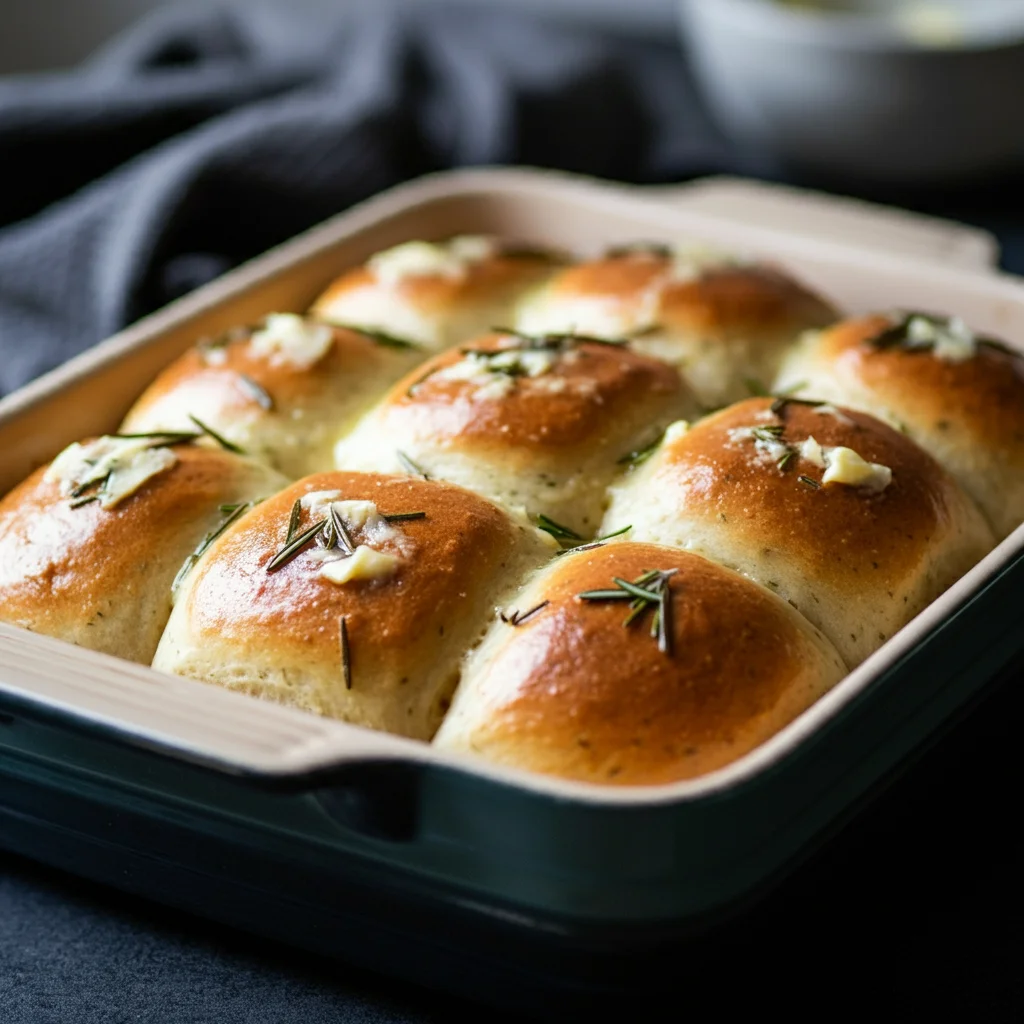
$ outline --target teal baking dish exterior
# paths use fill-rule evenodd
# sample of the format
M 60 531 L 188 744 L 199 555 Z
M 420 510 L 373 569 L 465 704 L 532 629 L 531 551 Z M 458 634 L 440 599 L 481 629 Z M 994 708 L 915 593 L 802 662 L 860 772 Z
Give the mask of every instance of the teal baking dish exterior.
M 635 985 L 637 973 L 658 969 L 657 949 L 714 935 L 723 921 L 772 887 L 963 708 L 1022 660 L 1019 609 L 1024 598 L 1024 530 L 1020 530 L 789 728 L 737 764 L 691 784 L 623 790 L 561 783 L 438 754 L 427 746 L 319 720 L 0 626 L 0 847 L 243 928 L 463 994 L 557 1014 Z M 542 175 L 479 172 L 399 190 L 281 249 L 133 329 L 89 356 L 0 405 L 0 431 L 24 439 L 12 477 L 63 444 L 53 430 L 88 432 L 80 422 L 38 429 L 51 401 L 116 378 L 125 393 L 190 340 L 203 318 L 237 318 L 255 302 L 296 303 L 364 249 L 408 232 L 412 210 L 420 230 L 515 230 L 541 242 L 546 203 L 573 204 L 581 223 L 600 209 L 609 215 L 594 235 L 607 243 L 654 226 L 732 241 L 744 231 L 680 216 L 616 190 Z M 961 288 L 992 307 L 985 329 L 1024 327 L 1024 292 L 1015 281 L 965 273 Z M 796 263 L 868 274 L 848 252 L 788 249 L 786 238 L 746 234 Z M 951 287 L 956 271 L 907 265 L 906 290 Z M 895 273 L 881 257 L 879 278 Z

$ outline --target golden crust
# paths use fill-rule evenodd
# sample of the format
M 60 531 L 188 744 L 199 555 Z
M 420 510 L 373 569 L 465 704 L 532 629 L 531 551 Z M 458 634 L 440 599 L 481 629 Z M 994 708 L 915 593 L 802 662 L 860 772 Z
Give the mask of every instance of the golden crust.
M 507 451 L 518 448 L 526 458 L 562 455 L 575 448 L 586 448 L 588 457 L 608 437 L 619 437 L 623 420 L 634 425 L 639 411 L 652 423 L 668 406 L 688 409 L 686 388 L 677 372 L 667 365 L 617 346 L 581 341 L 559 356 L 549 371 L 538 377 L 515 377 L 508 392 L 498 400 L 474 400 L 481 384 L 471 380 L 449 379 L 437 373 L 464 360 L 461 349 L 440 354 L 401 380 L 388 395 L 381 407 L 383 429 L 396 431 L 396 437 L 415 436 L 445 446 L 457 442 L 460 448 Z M 506 335 L 492 334 L 473 341 L 472 351 L 502 353 Z
M 381 290 L 400 298 L 427 316 L 442 316 L 468 304 L 493 301 L 521 291 L 549 275 L 556 264 L 552 258 L 541 254 L 520 256 L 499 254 L 467 264 L 464 273 L 458 276 L 439 274 L 408 275 L 392 288 L 382 285 L 370 268 L 363 266 L 347 272 L 331 283 L 313 304 L 310 311 L 329 319 L 333 305 L 359 292 Z
M 73 509 L 56 481 L 47 480 L 44 466 L 0 500 L 0 618 L 7 622 L 136 661 L 149 662 L 170 611 L 170 583 L 186 557 L 223 518 L 219 505 L 257 498 L 261 486 L 271 491 L 285 482 L 273 472 L 227 452 L 200 446 L 177 446 L 175 465 L 145 482 L 135 493 L 107 511 L 96 502 Z
M 262 504 L 217 542 L 196 570 L 187 598 L 187 616 L 195 639 L 231 643 L 243 650 L 270 644 L 277 659 L 310 667 L 339 666 L 338 622 L 345 615 L 351 640 L 354 673 L 360 673 L 360 662 L 371 661 L 376 672 L 401 676 L 408 672 L 410 656 L 425 638 L 455 633 L 459 618 L 468 615 L 481 586 L 500 576 L 518 544 L 516 527 L 497 506 L 456 486 L 404 477 L 338 472 L 308 476 Z M 426 512 L 425 518 L 397 524 L 413 549 L 390 578 L 335 584 L 319 575 L 320 564 L 303 553 L 272 573 L 266 565 L 284 545 L 292 507 L 297 498 L 315 491 L 340 491 L 343 499 L 373 501 L 381 513 Z M 305 509 L 299 531 L 313 524 L 311 512 Z M 351 535 L 358 545 L 361 533 Z
M 836 317 L 834 308 L 779 269 L 764 264 L 723 264 L 706 268 L 694 278 L 683 277 L 658 287 L 659 300 L 652 309 L 643 312 L 651 291 L 672 269 L 672 258 L 639 250 L 586 263 L 565 270 L 550 283 L 551 298 L 601 298 L 635 314 L 630 319 L 650 318 L 650 325 L 669 331 L 683 331 L 721 338 L 762 334 L 773 339 L 780 331 L 794 334 L 802 328 L 831 324 Z
M 479 666 L 469 668 L 437 741 L 440 746 L 473 750 L 501 762 L 583 781 L 623 784 L 656 784 L 691 778 L 719 768 L 754 748 L 800 713 L 844 674 L 845 669 L 836 651 L 782 600 L 734 573 L 696 555 L 654 545 L 621 543 L 566 557 L 544 572 L 518 604 L 548 603 L 518 626 L 497 626 L 503 633 Z M 650 616 L 625 629 L 626 602 L 582 602 L 579 593 L 613 587 L 613 577 L 634 580 L 650 569 L 677 570 L 670 582 L 673 598 L 673 651 L 663 654 L 649 634 Z

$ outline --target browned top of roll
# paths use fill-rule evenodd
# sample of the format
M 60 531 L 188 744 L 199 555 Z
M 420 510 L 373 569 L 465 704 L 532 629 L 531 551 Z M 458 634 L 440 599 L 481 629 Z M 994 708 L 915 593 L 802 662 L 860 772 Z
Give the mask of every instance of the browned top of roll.
M 299 366 L 286 360 L 272 360 L 253 352 L 249 342 L 254 329 L 242 328 L 217 339 L 215 347 L 203 343 L 190 349 L 158 375 L 140 398 L 129 415 L 144 412 L 149 416 L 166 399 L 171 398 L 176 411 L 186 390 L 197 413 L 209 407 L 230 414 L 233 409 L 260 411 L 256 390 L 246 382 L 251 381 L 282 405 L 299 405 L 305 397 L 318 395 L 328 382 L 345 373 L 356 379 L 362 370 L 372 368 L 388 357 L 389 352 L 363 333 L 332 326 L 333 342 L 322 357 L 310 366 Z
M 947 430 L 951 420 L 969 430 L 973 441 L 991 448 L 1021 450 L 1024 445 L 1024 357 L 999 347 L 980 343 L 974 356 L 957 362 L 933 357 L 926 351 L 872 345 L 872 341 L 893 324 L 891 319 L 881 315 L 847 321 L 821 334 L 818 349 L 822 358 L 835 360 L 836 378 L 859 380 L 879 397 L 898 417 L 901 413 L 919 424 Z
M 467 379 L 447 379 L 439 372 L 467 358 L 465 352 L 504 353 L 512 337 L 495 333 L 474 341 L 472 345 L 437 355 L 395 386 L 382 407 L 387 422 L 410 424 L 422 437 L 468 440 L 481 447 L 516 447 L 555 453 L 617 432 L 617 417 L 628 416 L 631 421 L 646 407 L 654 419 L 666 400 L 687 393 L 678 373 L 664 362 L 639 355 L 622 346 L 583 341 L 567 341 L 565 350 L 554 353 L 555 360 L 549 371 L 537 377 L 513 376 L 507 393 L 497 400 L 476 400 L 481 384 Z M 500 372 L 493 379 L 502 381 Z
M 621 543 L 562 558 L 532 597 L 549 603 L 513 629 L 513 635 L 473 685 L 486 714 L 480 714 L 479 732 L 485 753 L 489 737 L 498 737 L 504 751 L 521 751 L 517 763 L 572 778 L 628 784 L 656 784 L 699 775 L 738 757 L 783 726 L 843 673 L 838 657 L 787 604 L 755 584 L 699 556 L 656 545 Z M 580 593 L 614 588 L 614 577 L 633 581 L 652 569 L 670 570 L 672 653 L 664 653 L 650 635 L 650 613 L 629 627 L 622 625 L 630 603 L 581 600 Z
M 837 415 L 819 411 L 817 407 L 789 401 L 776 416 L 769 413 L 773 400 L 756 398 L 739 403 L 700 422 L 667 449 L 662 474 L 680 493 L 680 502 L 691 514 L 697 507 L 726 524 L 732 534 L 768 548 L 777 545 L 839 586 L 882 586 L 898 580 L 920 561 L 922 550 L 949 525 L 952 510 L 962 502 L 953 480 L 933 459 L 903 435 L 867 414 L 842 408 Z M 865 460 L 889 467 L 893 481 L 880 493 L 867 493 L 863 488 L 834 482 L 816 487 L 805 480 L 821 481 L 824 471 L 796 455 L 782 469 L 768 456 L 756 452 L 753 439 L 738 439 L 732 431 L 775 425 L 784 427 L 777 440 L 795 448 L 812 435 L 822 446 L 851 448 Z
M 527 284 L 549 272 L 560 260 L 558 254 L 499 252 L 480 260 L 468 262 L 460 275 L 448 275 L 437 273 L 407 275 L 395 284 L 393 291 L 424 313 L 443 313 L 467 302 L 486 300 Z M 363 266 L 347 272 L 333 281 L 317 299 L 313 309 L 325 309 L 334 301 L 347 294 L 364 289 L 378 287 L 379 282 L 371 267 Z
M 74 509 L 57 481 L 45 479 L 46 466 L 39 469 L 0 500 L 0 605 L 6 618 L 18 618 L 22 611 L 45 615 L 51 602 L 60 597 L 60 615 L 74 614 L 86 620 L 94 607 L 116 599 L 122 584 L 145 574 L 147 566 L 164 557 L 164 546 L 215 510 L 231 491 L 231 480 L 252 474 L 250 463 L 220 449 L 183 445 L 175 447 L 176 464 L 142 484 L 136 492 L 108 510 L 93 502 Z M 182 551 L 171 573 L 184 555 Z
M 278 655 L 316 662 L 339 662 L 339 617 L 345 616 L 356 663 L 360 645 L 369 644 L 401 665 L 404 648 L 418 640 L 425 629 L 443 630 L 479 582 L 497 575 L 515 548 L 516 527 L 497 506 L 452 484 L 373 474 L 335 472 L 308 476 L 260 505 L 217 543 L 195 571 L 188 608 L 191 629 L 199 636 L 204 632 L 224 639 L 272 647 Z M 396 523 L 410 546 L 393 575 L 382 579 L 358 579 L 339 585 L 319 576 L 320 564 L 302 553 L 272 573 L 266 566 L 284 546 L 295 500 L 315 491 L 340 491 L 340 500 L 373 501 L 381 514 L 424 512 L 425 518 Z M 314 523 L 310 510 L 304 508 L 297 534 Z M 361 543 L 362 531 L 352 530 L 353 543 Z
M 654 287 L 661 293 L 652 315 L 660 329 L 688 331 L 708 336 L 726 336 L 748 332 L 772 333 L 808 326 L 823 326 L 836 320 L 836 312 L 825 300 L 806 289 L 783 271 L 764 264 L 724 264 L 708 266 L 696 277 L 671 280 L 672 259 L 666 255 L 637 251 L 607 257 L 563 270 L 552 282 L 552 296 L 569 298 L 590 297 L 616 300 L 624 306 L 642 306 Z

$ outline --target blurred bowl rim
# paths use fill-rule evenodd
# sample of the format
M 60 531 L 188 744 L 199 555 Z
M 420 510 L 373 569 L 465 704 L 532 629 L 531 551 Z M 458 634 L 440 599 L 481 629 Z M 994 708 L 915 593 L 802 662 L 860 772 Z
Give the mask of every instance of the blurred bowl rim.
M 898 21 L 873 11 L 834 10 L 830 11 L 788 5 L 778 0 L 679 0 L 685 19 L 687 11 L 700 8 L 715 12 L 715 17 L 743 22 L 747 31 L 780 41 L 804 43 L 847 50 L 883 50 L 911 55 L 946 56 L 1024 48 L 1024 3 L 1009 15 L 1004 12 L 1001 20 L 1007 30 L 1013 27 L 1012 35 L 1000 34 L 991 26 L 966 36 L 960 41 L 946 45 L 928 44 L 899 29 Z M 965 3 L 957 5 L 967 12 L 978 11 Z M 975 24 L 984 23 L 984 19 L 975 19 Z

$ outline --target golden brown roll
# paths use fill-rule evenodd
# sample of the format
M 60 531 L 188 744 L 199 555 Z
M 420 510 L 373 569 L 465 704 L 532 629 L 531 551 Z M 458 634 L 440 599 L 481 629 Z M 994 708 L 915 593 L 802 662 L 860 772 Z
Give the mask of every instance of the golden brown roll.
M 786 348 L 804 329 L 827 325 L 838 319 L 834 308 L 777 268 L 737 261 L 717 253 L 696 249 L 673 250 L 657 247 L 614 250 L 604 258 L 565 269 L 521 306 L 516 327 L 528 333 L 572 331 L 608 339 L 629 338 L 637 351 L 669 362 L 682 371 L 704 408 L 715 408 L 751 395 L 751 388 L 769 383 Z
M 342 275 L 313 303 L 312 312 L 328 321 L 386 332 L 435 352 L 465 341 L 493 327 L 509 324 L 515 304 L 525 293 L 548 277 L 562 260 L 559 255 L 531 249 L 518 249 L 486 236 L 458 236 L 443 242 L 411 241 L 376 254 L 364 266 Z
M 429 740 L 447 707 L 465 650 L 478 640 L 495 608 L 529 571 L 551 556 L 550 539 L 479 496 L 447 484 L 369 474 L 331 473 L 307 477 L 257 507 L 213 544 L 185 581 L 152 665 L 156 668 L 374 728 Z
M 709 417 L 688 430 L 671 428 L 658 451 L 616 488 L 602 529 L 610 533 L 628 524 L 631 538 L 677 546 L 698 552 L 748 576 L 786 598 L 833 642 L 849 666 L 855 666 L 939 595 L 990 550 L 995 540 L 978 509 L 940 465 L 903 435 L 863 412 L 782 400 L 750 399 Z
M 249 503 L 271 494 L 287 483 L 276 472 L 254 461 L 202 444 L 160 444 L 172 438 L 120 439 L 105 437 L 70 446 L 48 467 L 42 467 L 0 501 L 0 620 L 135 662 L 149 663 L 171 610 L 173 580 L 192 552 L 225 522 L 242 514 Z
M 629 453 L 657 438 L 668 423 L 695 410 L 695 404 L 675 369 L 619 346 L 562 336 L 530 337 L 491 333 L 463 348 L 439 355 L 399 383 L 335 450 L 336 465 L 345 469 L 401 472 L 413 467 L 433 478 L 446 479 L 536 516 L 543 514 L 583 537 L 592 536 L 602 515 L 606 489 Z
M 121 427 L 124 432 L 196 429 L 194 416 L 252 456 L 264 459 L 292 478 L 331 467 L 331 445 L 390 385 L 424 357 L 420 350 L 288 313 L 274 313 L 255 328 L 240 328 L 194 347 L 165 369 L 135 403 Z
M 918 314 L 867 317 L 848 321 L 823 333 L 809 333 L 784 362 L 779 375 L 779 387 L 801 386 L 800 394 L 821 398 L 864 410 L 895 425 L 946 467 L 984 511 L 1000 540 L 1024 522 L 1024 357 L 1001 343 L 975 334 L 961 321 Z
M 660 784 L 690 778 L 718 769 L 758 746 L 802 712 L 846 673 L 835 648 L 786 602 L 744 578 L 701 557 L 667 547 L 618 542 L 559 558 L 539 573 L 469 659 L 451 708 L 434 742 L 446 750 L 472 752 L 502 764 L 587 782 L 621 784 Z M 633 622 L 633 596 L 615 581 L 637 584 L 653 596 L 640 599 Z

